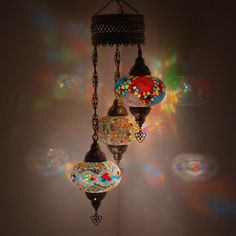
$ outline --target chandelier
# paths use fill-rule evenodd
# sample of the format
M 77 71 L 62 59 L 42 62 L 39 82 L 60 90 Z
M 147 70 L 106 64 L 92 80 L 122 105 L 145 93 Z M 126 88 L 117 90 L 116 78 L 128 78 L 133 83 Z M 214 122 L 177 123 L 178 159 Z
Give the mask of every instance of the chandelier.
M 149 69 L 145 64 L 142 54 L 141 46 L 144 42 L 145 38 L 144 33 L 145 29 L 144 18 L 136 9 L 124 0 L 111 0 L 96 13 L 92 18 L 91 28 L 93 52 L 92 56 L 93 70 L 92 84 L 93 84 L 92 106 L 94 111 L 92 118 L 92 125 L 93 129 L 92 142 L 90 149 L 85 156 L 84 161 L 75 165 L 71 174 L 71 180 L 73 184 L 86 193 L 87 197 L 91 202 L 96 214 L 90 217 L 92 221 L 96 226 L 102 220 L 102 216 L 98 214 L 98 209 L 107 192 L 117 187 L 121 180 L 122 173 L 118 166 L 121 159 L 128 146 L 136 139 L 141 142 L 145 139 L 146 134 L 142 129 L 146 116 L 151 112 L 151 106 L 158 104 L 165 98 L 165 86 L 159 78 L 152 77 Z M 114 92 L 115 96 L 114 101 L 106 116 L 99 119 L 97 112 L 99 102 L 98 91 L 99 78 L 97 69 L 98 61 L 98 46 L 115 46 L 115 61 L 116 69 L 114 79 Z M 133 67 L 130 69 L 129 76 L 120 78 L 120 69 L 121 57 L 120 46 L 137 46 L 138 52 L 138 56 Z M 116 164 L 107 160 L 105 154 L 101 151 L 100 146 L 98 141 L 105 143 L 115 159 Z M 114 14 L 99 14 L 113 2 L 117 3 L 118 13 Z M 123 11 L 123 5 L 135 12 L 129 15 Z M 135 118 L 128 116 L 128 111 L 124 105 L 128 106 L 131 113 Z

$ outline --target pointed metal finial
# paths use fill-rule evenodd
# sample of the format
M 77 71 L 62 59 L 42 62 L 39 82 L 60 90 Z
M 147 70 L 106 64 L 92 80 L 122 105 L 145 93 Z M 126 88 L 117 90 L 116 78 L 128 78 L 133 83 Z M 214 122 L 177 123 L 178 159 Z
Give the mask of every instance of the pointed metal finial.
M 136 134 L 135 132 L 135 137 L 138 142 L 141 143 L 145 140 L 146 136 L 146 133 L 143 132 L 141 128 L 140 129 Z
M 90 217 L 93 223 L 93 224 L 97 226 L 101 221 L 102 220 L 102 216 L 97 213 L 97 212 L 96 210 L 94 215 Z

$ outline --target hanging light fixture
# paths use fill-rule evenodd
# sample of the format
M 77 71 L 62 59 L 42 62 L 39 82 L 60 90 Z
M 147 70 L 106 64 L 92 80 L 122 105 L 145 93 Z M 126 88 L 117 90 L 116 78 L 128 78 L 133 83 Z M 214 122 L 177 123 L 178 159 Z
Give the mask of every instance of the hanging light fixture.
M 98 131 L 99 140 L 107 145 L 109 150 L 113 154 L 113 158 L 114 158 L 117 164 L 119 164 L 125 151 L 127 150 L 129 144 L 131 144 L 135 139 L 135 134 L 138 130 L 138 126 L 132 117 L 128 116 L 128 112 L 126 108 L 122 104 L 121 100 L 115 99 L 112 105 L 108 111 L 107 116 L 103 117 L 99 120 L 99 133 Z M 115 83 L 117 82 L 120 77 L 120 53 L 119 46 L 117 45 L 115 54 L 115 58 L 116 70 L 114 79 Z
M 97 212 L 102 200 L 105 196 L 104 193 L 113 189 L 118 186 L 121 176 L 121 171 L 117 165 L 107 160 L 105 155 L 100 149 L 98 142 L 98 119 L 97 110 L 99 101 L 98 96 L 97 90 L 98 86 L 98 78 L 97 67 L 98 59 L 97 46 L 95 43 L 92 57 L 94 70 L 93 75 L 93 84 L 94 90 L 92 98 L 92 103 L 94 111 L 92 122 L 94 133 L 92 137 L 93 141 L 90 149 L 86 155 L 84 161 L 75 165 L 71 174 L 71 181 L 82 190 L 86 192 L 86 195 L 92 203 L 95 210 L 95 215 L 91 216 L 91 219 L 96 226 L 101 220 L 102 218 Z M 93 202 L 95 201 L 96 203 L 96 208 Z
M 139 131 L 135 135 L 136 139 L 141 142 L 145 139 L 146 135 L 142 130 L 142 126 L 145 121 L 145 117 L 149 114 L 151 110 L 151 106 L 159 104 L 163 100 L 165 96 L 165 86 L 163 82 L 159 79 L 151 76 L 151 73 L 149 69 L 145 64 L 145 62 L 142 56 L 142 51 L 139 43 L 138 46 L 138 56 L 133 67 L 131 68 L 129 73 L 129 77 L 124 77 L 117 81 L 115 85 L 115 92 L 117 97 L 122 99 L 123 103 L 128 106 L 130 111 L 134 116 L 136 121 L 140 127 Z
M 100 193 L 109 191 L 116 187 L 119 183 L 121 178 L 121 173 L 117 165 L 112 162 L 107 160 L 104 154 L 100 149 L 98 143 L 93 143 L 89 152 L 86 154 L 84 162 L 81 162 L 75 165 L 71 175 L 72 181 L 75 185 L 79 187 L 80 190 L 91 193 Z
M 140 45 L 144 43 L 144 32 L 145 28 L 144 21 L 144 17 L 133 7 L 124 0 L 110 0 L 107 4 L 98 11 L 92 18 L 91 32 L 92 34 L 92 43 L 94 47 L 92 59 L 94 68 L 93 77 L 93 83 L 94 91 L 92 99 L 92 103 L 94 111 L 92 122 L 94 133 L 92 137 L 93 141 L 90 149 L 86 155 L 84 161 L 75 165 L 71 174 L 71 180 L 73 184 L 77 186 L 82 190 L 86 192 L 86 196 L 91 202 L 95 210 L 95 215 L 91 216 L 92 222 L 96 225 L 101 221 L 102 217 L 97 212 L 99 207 L 107 192 L 117 187 L 121 179 L 121 171 L 117 165 L 107 160 L 104 153 L 100 149 L 98 142 L 98 138 L 107 144 L 109 149 L 112 153 L 117 163 L 121 160 L 122 154 L 126 151 L 127 147 L 134 139 L 134 132 L 137 137 L 139 127 L 135 131 L 135 123 L 128 117 L 128 113 L 126 109 L 122 104 L 118 95 L 108 112 L 108 116 L 103 118 L 99 122 L 97 113 L 98 103 L 99 102 L 97 90 L 98 84 L 98 74 L 97 70 L 98 56 L 97 47 L 101 45 L 104 46 L 108 45 L 111 46 L 116 45 L 117 48 L 115 58 L 117 69 L 115 76 L 115 83 L 120 79 L 119 65 L 120 67 L 120 57 L 119 46 L 138 45 L 139 49 L 139 56 L 136 61 L 135 65 L 131 70 L 130 76 L 137 77 L 136 82 L 144 77 L 146 81 L 152 80 L 153 88 L 159 88 L 158 92 L 164 92 L 164 88 L 159 80 L 151 77 L 149 69 L 145 66 L 141 51 Z M 111 2 L 116 2 L 118 7 L 119 14 L 100 14 Z M 145 104 L 145 106 L 134 106 L 135 109 L 142 108 L 142 115 L 150 111 L 150 106 L 157 102 L 151 99 L 161 99 L 154 96 L 149 98 L 153 104 Z M 123 10 L 123 4 L 135 12 L 134 14 L 126 14 Z M 139 120 L 140 131 L 142 122 L 140 117 L 135 116 L 137 122 Z M 144 64 L 147 73 L 140 73 Z M 116 133 L 111 129 L 117 127 Z M 136 113 L 130 108 L 132 114 Z M 139 82 L 141 87 L 144 82 Z M 141 112 L 138 110 L 137 114 L 141 114 Z
M 126 109 L 123 105 L 119 104 L 119 100 L 115 99 L 112 106 L 109 110 L 107 115 L 99 120 L 99 140 L 107 145 L 109 150 L 112 154 L 117 164 L 118 164 L 122 158 L 123 153 L 127 150 L 129 144 L 131 144 L 135 139 L 135 132 L 137 132 L 138 128 L 137 124 L 132 117 L 128 116 L 128 113 Z

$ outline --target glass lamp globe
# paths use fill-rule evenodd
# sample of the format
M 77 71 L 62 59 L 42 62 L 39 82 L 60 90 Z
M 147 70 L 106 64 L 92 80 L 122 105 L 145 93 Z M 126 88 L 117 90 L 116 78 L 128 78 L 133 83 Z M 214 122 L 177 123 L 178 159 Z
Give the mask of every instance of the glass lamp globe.
M 128 145 L 132 143 L 135 139 L 135 134 L 138 130 L 139 128 L 135 121 L 132 117 L 126 116 L 108 116 L 110 115 L 103 117 L 99 120 L 99 133 L 98 131 L 99 140 L 104 143 L 108 145 L 118 146 L 121 145 Z
M 121 179 L 121 172 L 118 166 L 112 162 L 110 161 L 107 161 L 103 162 L 81 162 L 79 163 L 75 166 L 71 175 L 71 179 L 74 184 L 79 187 L 79 189 L 86 192 L 95 193 L 107 192 L 117 187 Z
M 165 95 L 165 86 L 163 82 L 159 79 L 150 75 L 144 75 L 132 76 L 132 75 L 128 77 L 122 77 L 120 80 L 119 79 L 115 85 L 115 93 L 118 98 L 122 98 L 123 103 L 126 105 L 130 107 L 149 107 L 158 104 L 164 99 Z
M 122 159 L 123 155 L 127 149 L 129 144 L 131 144 L 135 139 L 135 134 L 138 130 L 138 126 L 134 119 L 128 116 L 128 112 L 119 99 L 115 99 L 112 106 L 109 109 L 107 115 L 99 120 L 98 125 L 98 136 L 100 141 L 106 144 L 109 150 L 113 155 L 113 157 L 118 165 Z
M 113 189 L 119 185 L 121 178 L 121 172 L 119 168 L 116 164 L 112 162 L 107 160 L 104 153 L 100 149 L 99 144 L 96 142 L 91 145 L 91 148 L 87 154 L 86 154 L 84 162 L 81 162 L 75 165 L 71 174 L 71 180 L 74 185 L 76 185 L 79 189 L 88 193 L 100 193 L 109 191 Z

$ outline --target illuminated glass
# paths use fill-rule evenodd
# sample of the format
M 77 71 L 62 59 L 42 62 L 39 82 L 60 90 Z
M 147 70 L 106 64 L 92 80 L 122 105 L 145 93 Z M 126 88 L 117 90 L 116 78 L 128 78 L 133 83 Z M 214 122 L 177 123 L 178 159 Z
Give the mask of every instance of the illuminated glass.
M 155 105 L 159 103 L 164 99 L 165 95 L 165 86 L 163 82 L 159 79 L 155 77 L 149 76 L 130 76 L 128 77 L 124 77 L 117 81 L 115 85 L 115 91 L 117 98 L 122 98 L 123 103 L 128 106 L 133 107 L 140 107 L 151 106 Z
M 112 162 L 110 161 L 105 161 L 103 162 L 81 162 L 74 166 L 73 170 L 71 174 L 71 179 L 72 183 L 79 187 L 79 189 L 86 192 L 95 193 L 107 192 L 117 187 L 120 182 L 121 178 L 121 172 L 118 166 Z
M 119 145 L 127 145 L 131 143 L 135 140 L 135 134 L 139 129 L 138 125 L 137 124 L 133 118 L 128 116 L 105 116 L 99 120 L 99 133 L 98 131 L 99 140 L 105 144 L 118 146 Z

